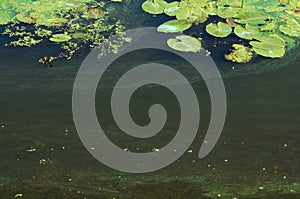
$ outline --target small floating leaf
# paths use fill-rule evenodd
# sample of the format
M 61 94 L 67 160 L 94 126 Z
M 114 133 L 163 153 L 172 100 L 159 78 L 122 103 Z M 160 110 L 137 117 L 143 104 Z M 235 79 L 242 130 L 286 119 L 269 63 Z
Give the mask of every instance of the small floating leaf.
M 218 16 L 222 18 L 231 18 L 239 13 L 240 9 L 241 8 L 231 7 L 218 7 L 217 12 Z
M 300 31 L 295 29 L 293 29 L 289 27 L 286 25 L 280 25 L 280 28 L 279 26 L 280 31 L 287 35 L 295 37 L 299 37 L 300 35 Z
M 168 4 L 168 3 L 163 0 L 149 0 L 145 1 L 142 5 L 142 9 L 147 12 L 151 14 L 161 14 L 163 13 L 165 8 Z
M 256 35 L 260 35 L 261 33 L 261 32 L 258 26 L 250 25 L 251 24 L 246 24 L 246 26 L 244 27 L 241 25 L 239 25 L 234 28 L 234 32 L 237 36 L 241 38 L 250 40 L 254 38 Z
M 193 37 L 185 35 L 178 35 L 180 36 L 176 36 L 176 38 L 171 38 L 167 40 L 167 43 L 169 47 L 175 50 L 186 52 L 196 52 L 200 51 L 201 47 L 201 42 L 197 39 Z
M 17 20 L 21 22 L 30 24 L 35 23 L 35 19 L 34 19 L 28 14 L 22 13 L 20 13 L 15 16 Z
M 176 16 L 176 12 L 180 9 L 179 6 L 179 2 L 175 2 L 177 1 L 170 3 L 165 7 L 164 12 L 166 14 L 169 16 Z
M 58 42 L 56 43 L 65 42 L 71 40 L 71 36 L 67 34 L 54 34 L 56 35 L 52 35 L 52 36 L 49 40 L 53 42 Z
M 177 32 L 181 32 L 188 29 L 192 26 L 192 23 L 189 23 L 184 20 L 171 20 L 162 24 L 157 28 L 158 32 L 173 33 Z
M 226 37 L 231 34 L 232 30 L 232 27 L 226 23 L 222 22 L 218 22 L 218 24 L 212 23 L 208 24 L 206 27 L 206 31 L 210 34 L 216 37 L 220 37 L 222 38 Z
M 240 13 L 234 16 L 236 22 L 242 24 L 255 24 L 253 25 L 261 24 L 265 24 L 266 22 L 266 20 L 268 20 L 270 16 L 268 14 L 260 12 L 252 11 L 243 11 L 245 12 L 240 12 Z

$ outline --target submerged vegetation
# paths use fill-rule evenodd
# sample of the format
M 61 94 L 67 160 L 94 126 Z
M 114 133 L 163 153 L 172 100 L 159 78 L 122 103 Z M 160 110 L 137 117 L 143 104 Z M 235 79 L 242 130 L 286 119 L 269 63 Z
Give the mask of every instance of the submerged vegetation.
M 125 28 L 124 27 L 119 20 L 109 17 L 109 12 L 105 10 L 106 2 L 100 2 L 93 0 L 41 0 L 37 1 L 33 0 L 21 0 L 17 1 L 5 0 L 0 0 L 0 25 L 5 25 L 5 30 L 1 33 L 12 38 L 12 41 L 6 45 L 20 46 L 29 47 L 38 44 L 43 41 L 46 40 L 56 43 L 61 46 L 62 52 L 67 59 L 70 59 L 75 52 L 82 47 L 87 45 L 92 48 L 98 45 L 112 34 L 122 34 Z
M 288 50 L 296 46 L 297 39 L 300 37 L 300 0 L 215 0 L 188 0 L 174 1 L 170 3 L 163 0 L 146 0 L 142 6 L 143 10 L 151 14 L 164 14 L 175 18 L 160 25 L 157 30 L 166 33 L 182 32 L 189 29 L 195 25 L 206 22 L 212 16 L 217 16 L 218 23 L 211 22 L 206 25 L 206 32 L 214 37 L 225 38 L 230 35 L 234 34 L 241 39 L 242 44 L 233 44 L 233 50 L 229 55 L 225 55 L 225 58 L 234 62 L 241 63 L 249 62 L 254 53 L 265 57 L 274 58 L 283 57 Z M 173 48 L 168 41 L 168 45 Z M 246 46 L 241 45 L 246 43 Z

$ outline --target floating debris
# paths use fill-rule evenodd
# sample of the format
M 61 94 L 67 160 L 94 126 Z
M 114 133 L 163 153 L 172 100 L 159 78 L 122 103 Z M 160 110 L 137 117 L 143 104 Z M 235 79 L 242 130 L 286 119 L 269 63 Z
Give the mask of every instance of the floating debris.
M 153 148 L 152 151 L 153 152 L 159 152 L 161 150 L 157 148 Z
M 191 149 L 186 152 L 191 153 L 194 151 Z
M 19 193 L 18 193 L 17 194 L 16 193 L 14 197 L 16 198 L 19 197 L 23 197 L 23 194 Z
M 26 151 L 30 153 L 37 151 L 36 150 L 36 149 L 32 147 Z

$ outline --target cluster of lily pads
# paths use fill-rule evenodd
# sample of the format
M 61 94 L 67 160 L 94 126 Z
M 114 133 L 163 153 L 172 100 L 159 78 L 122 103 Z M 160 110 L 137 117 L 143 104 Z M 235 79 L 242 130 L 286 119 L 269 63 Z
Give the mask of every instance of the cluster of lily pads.
M 247 45 L 237 44 L 233 44 L 233 49 L 230 54 L 224 56 L 225 58 L 234 62 L 243 63 L 250 61 L 254 53 L 265 57 L 276 58 L 284 56 L 287 50 L 293 48 L 296 44 L 297 40 L 300 36 L 300 0 L 207 0 L 188 0 L 174 1 L 170 3 L 163 0 L 146 0 L 142 5 L 142 9 L 146 12 L 154 15 L 165 14 L 174 18 L 160 25 L 157 29 L 159 32 L 170 33 L 180 33 L 191 28 L 194 25 L 206 22 L 210 16 L 218 16 L 218 23 L 213 22 L 206 25 L 206 32 L 215 37 L 224 38 L 234 34 L 238 37 L 242 39 L 242 43 Z M 187 35 L 174 38 L 170 38 L 167 44 L 172 48 L 180 51 L 189 52 L 198 52 L 201 48 L 201 38 L 195 38 Z
M 108 17 L 109 13 L 105 9 L 105 7 L 108 2 L 101 2 L 94 0 L 18 0 L 14 1 L 8 0 L 0 0 L 0 25 L 5 25 L 5 30 L 1 33 L 12 38 L 12 41 L 5 45 L 22 46 L 30 47 L 30 46 L 38 44 L 44 40 L 49 40 L 49 41 L 60 45 L 66 58 L 70 59 L 75 52 L 82 47 L 88 45 L 92 48 L 96 46 L 113 34 L 121 34 L 124 32 L 125 28 L 119 20 Z M 121 2 L 118 0 L 113 0 L 109 2 Z

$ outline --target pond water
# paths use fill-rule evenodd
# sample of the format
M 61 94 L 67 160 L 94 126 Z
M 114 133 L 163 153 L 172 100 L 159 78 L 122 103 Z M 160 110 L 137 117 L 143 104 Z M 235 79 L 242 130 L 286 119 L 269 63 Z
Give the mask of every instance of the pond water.
M 198 135 L 189 149 L 181 158 L 162 170 L 144 174 L 130 174 L 116 171 L 101 164 L 84 147 L 76 131 L 72 114 L 72 88 L 77 71 L 89 50 L 84 49 L 77 53 L 71 61 L 56 60 L 53 68 L 45 68 L 36 61 L 46 54 L 57 54 L 58 50 L 57 46 L 47 42 L 31 48 L 2 47 L 7 39 L 1 36 L 0 71 L 0 142 L 1 146 L 0 155 L 0 198 L 12 198 L 20 196 L 27 198 L 173 198 L 300 198 L 300 157 L 299 153 L 300 129 L 300 70 L 299 66 L 300 60 L 299 48 L 280 60 L 257 59 L 245 66 L 238 66 L 233 70 L 232 65 L 220 58 L 223 54 L 216 51 L 213 56 L 224 77 L 228 103 L 226 123 L 219 141 L 210 154 L 202 159 L 198 159 L 198 152 L 209 123 L 210 113 L 210 101 L 205 83 L 199 79 L 193 80 L 193 87 L 197 91 L 201 110 L 201 122 Z M 180 112 L 177 102 L 169 91 L 162 87 L 144 87 L 135 94 L 132 104 L 133 119 L 139 124 L 144 125 L 150 121 L 146 114 L 150 105 L 158 102 L 164 105 L 170 116 L 163 131 L 156 136 L 145 140 L 134 139 L 121 133 L 114 123 L 109 110 L 109 98 L 111 91 L 111 84 L 119 77 L 118 66 L 122 70 L 145 61 L 162 60 L 178 69 L 185 64 L 180 60 L 166 52 L 160 52 L 153 50 L 140 51 L 131 59 L 122 58 L 115 64 L 110 76 L 97 90 L 96 107 L 97 113 L 109 138 L 122 148 L 127 148 L 132 151 L 150 151 L 154 148 L 161 148 L 170 141 L 177 129 Z M 193 71 L 185 70 L 186 74 L 193 76 Z M 151 24 L 145 21 L 146 26 Z

